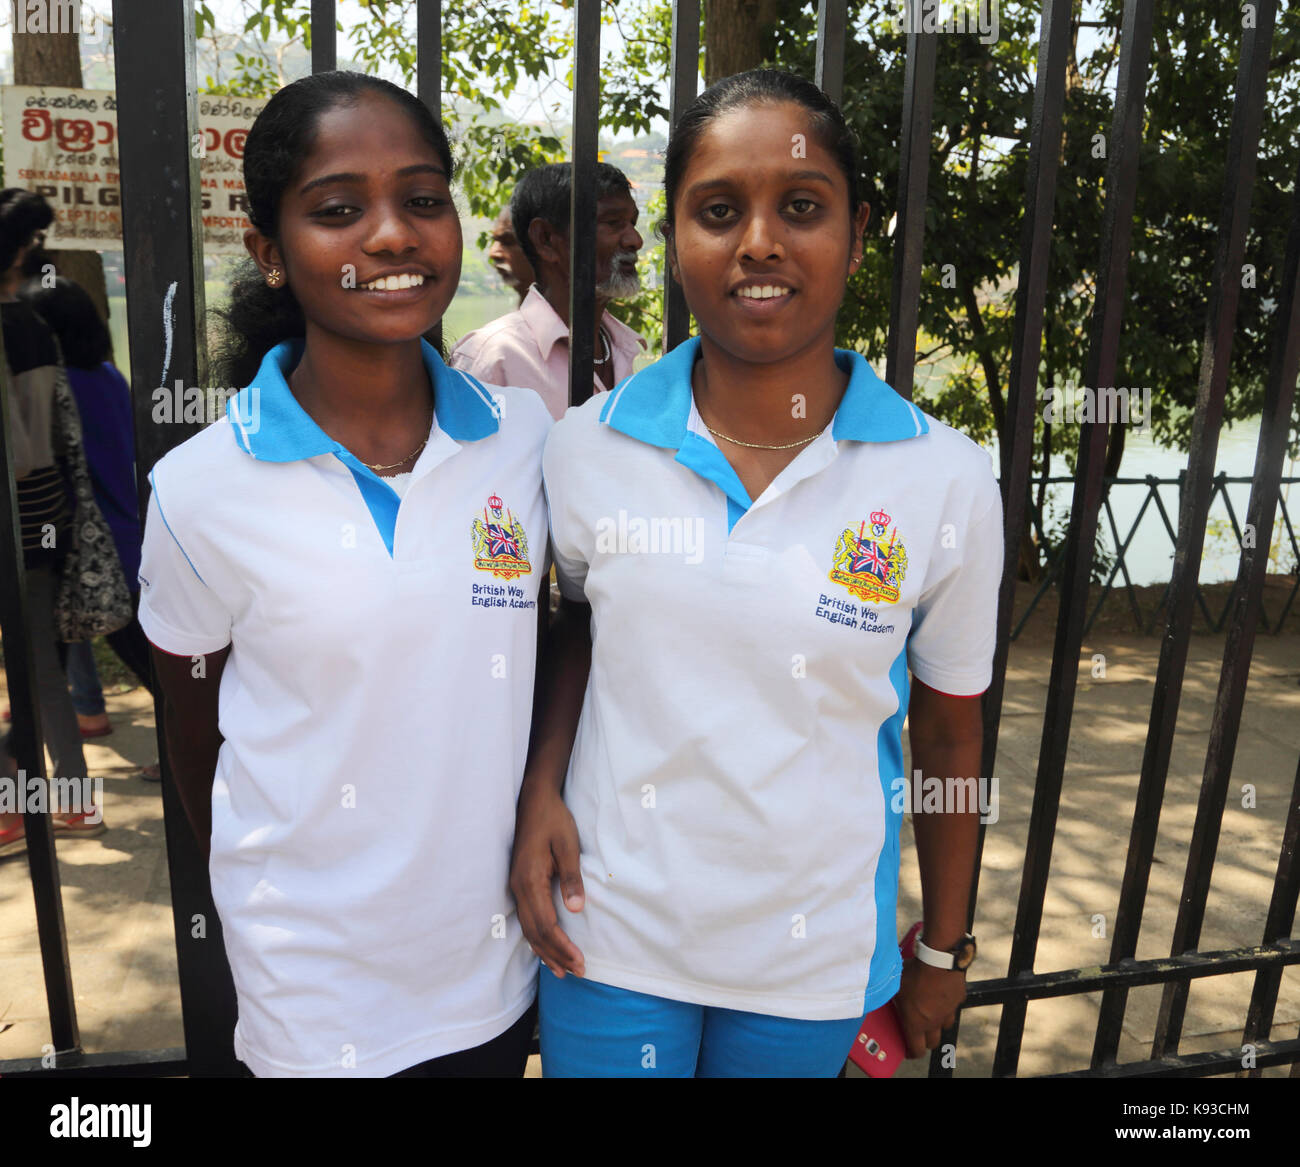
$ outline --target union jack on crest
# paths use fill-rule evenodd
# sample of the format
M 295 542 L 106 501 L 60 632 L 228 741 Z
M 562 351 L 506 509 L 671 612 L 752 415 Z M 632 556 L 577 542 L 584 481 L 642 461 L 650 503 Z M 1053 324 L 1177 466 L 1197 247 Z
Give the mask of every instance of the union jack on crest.
M 520 559 L 519 544 L 513 533 L 503 526 L 493 523 L 486 524 L 488 539 L 488 553 L 490 557 L 507 556 Z
M 889 560 L 880 553 L 879 545 L 874 541 L 859 541 L 856 552 L 850 557 L 849 571 L 855 574 L 869 572 L 886 580 L 890 570 Z
M 501 498 L 493 493 L 482 513 L 482 517 L 474 519 L 471 525 L 475 569 L 491 573 L 498 578 L 509 580 L 532 573 L 524 524 L 505 505 Z

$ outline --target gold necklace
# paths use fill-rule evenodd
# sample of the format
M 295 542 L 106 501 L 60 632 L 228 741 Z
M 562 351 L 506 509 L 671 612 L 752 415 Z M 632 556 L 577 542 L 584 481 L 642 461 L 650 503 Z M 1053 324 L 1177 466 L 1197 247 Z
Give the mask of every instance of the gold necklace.
M 809 443 L 819 435 L 815 434 L 811 436 L 792 443 L 772 445 L 746 442 L 721 433 L 704 423 L 709 432 L 715 436 L 744 447 L 771 450 L 782 450 L 792 448 Z
M 376 472 L 384 470 L 393 469 L 404 464 L 419 455 L 425 447 L 429 439 L 427 434 L 417 449 L 403 459 L 395 463 L 386 465 L 376 465 L 362 462 L 368 468 Z M 431 411 L 428 425 L 432 425 L 433 416 Z
M 775 445 L 746 442 L 726 435 L 716 430 L 704 422 L 701 415 L 701 420 L 710 433 L 719 438 L 744 447 L 769 450 L 784 450 L 807 444 L 820 435 L 815 434 L 795 442 Z M 707 387 L 707 369 L 701 364 L 701 388 Z M 698 405 L 696 410 L 698 414 Z

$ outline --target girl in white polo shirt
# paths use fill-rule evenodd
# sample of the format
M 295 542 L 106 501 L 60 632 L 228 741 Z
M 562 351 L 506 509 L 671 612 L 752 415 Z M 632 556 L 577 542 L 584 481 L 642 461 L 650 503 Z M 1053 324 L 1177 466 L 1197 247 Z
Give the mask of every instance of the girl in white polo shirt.
M 908 713 L 913 765 L 928 778 L 977 777 L 981 760 L 981 694 L 989 682 L 1003 541 L 1000 499 L 988 455 L 884 385 L 859 354 L 834 348 L 836 312 L 861 255 L 868 208 L 858 200 L 855 147 L 839 111 L 813 84 L 773 69 L 733 76 L 703 92 L 675 129 L 666 157 L 667 254 L 701 334 L 555 424 L 543 457 L 555 561 L 569 619 L 521 798 L 511 881 L 525 934 L 547 964 L 538 995 L 545 1075 L 835 1076 L 865 1014 L 896 995 L 911 1057 L 933 1048 L 961 1002 L 974 942 L 965 929 L 979 812 L 915 814 L 925 919 L 919 960 L 902 965 L 896 917 L 900 821 L 907 801 L 900 729 Z
M 522 1075 L 531 1037 L 537 963 L 521 936 L 507 884 L 514 815 L 530 725 L 538 582 L 548 568 L 540 455 L 550 416 L 531 390 L 493 390 L 447 367 L 423 336 L 442 318 L 458 283 L 463 236 L 450 193 L 453 160 L 442 128 L 417 98 L 377 78 L 332 71 L 280 89 L 248 133 L 244 160 L 255 271 L 235 286 L 227 318 L 240 391 L 222 418 L 167 454 L 154 468 L 141 571 L 141 623 L 156 648 L 172 774 L 204 851 L 239 1001 L 235 1051 L 254 1076 Z

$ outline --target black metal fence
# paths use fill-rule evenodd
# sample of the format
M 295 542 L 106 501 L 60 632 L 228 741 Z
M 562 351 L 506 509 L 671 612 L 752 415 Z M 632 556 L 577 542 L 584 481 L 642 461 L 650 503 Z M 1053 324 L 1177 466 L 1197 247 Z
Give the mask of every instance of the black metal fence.
M 1254 1047 L 1254 1068 L 1300 1062 L 1300 1039 L 1269 1036 L 1283 969 L 1300 963 L 1293 927 L 1300 882 L 1300 766 L 1297 772 L 1265 926 L 1257 946 L 1228 951 L 1197 951 L 1237 739 L 1267 563 L 1267 547 L 1242 547 L 1196 816 L 1170 956 L 1135 960 L 1184 676 L 1233 337 L 1244 247 L 1276 12 L 1276 0 L 1255 0 L 1255 24 L 1243 31 L 1193 433 L 1178 518 L 1175 557 L 1117 920 L 1107 965 L 1039 973 L 1034 968 L 1070 735 L 1110 421 L 1082 425 L 1068 534 L 1058 570 L 1060 604 L 1013 944 L 1006 976 L 970 983 L 965 1009 L 1002 1006 L 993 1076 L 1016 1074 L 1029 1001 L 1096 991 L 1104 994 L 1088 1076 L 1193 1076 L 1243 1071 L 1240 1048 L 1181 1056 L 1179 1046 L 1191 980 L 1249 970 L 1256 978 L 1241 1041 Z M 128 304 L 142 515 L 148 467 L 190 433 L 151 421 L 151 392 L 175 380 L 204 385 L 197 163 L 189 147 L 197 128 L 193 18 L 184 0 L 113 0 Z M 164 762 L 164 806 L 185 1040 L 184 1049 L 81 1054 L 53 842 L 47 815 L 27 816 L 28 850 L 55 1055 L 0 1064 L 0 1074 L 217 1076 L 233 1072 L 234 994 L 204 866 Z M 1008 408 L 1013 438 L 1002 479 L 1007 541 L 993 682 L 985 697 L 984 776 L 994 776 L 1019 548 L 1029 503 L 1033 429 L 1071 22 L 1071 0 L 1045 0 L 1033 98 Z M 1117 89 L 1108 146 L 1103 235 L 1084 384 L 1115 385 L 1155 0 L 1124 0 Z M 908 32 L 887 381 L 910 397 L 915 361 L 938 36 L 913 25 Z M 597 154 L 600 0 L 576 0 L 572 232 L 571 401 L 591 393 L 594 326 L 594 170 Z M 1259 532 L 1273 527 L 1300 352 L 1300 189 L 1297 184 L 1247 521 Z M 20 766 L 43 775 L 41 735 L 21 601 L 0 611 Z M 670 109 L 674 121 L 698 90 L 699 0 L 674 4 Z M 1155 1038 L 1147 1061 L 1116 1063 L 1128 990 L 1153 983 L 1164 987 Z M 820 0 L 816 80 L 836 99 L 842 87 L 847 0 Z M 436 111 L 440 103 L 441 12 L 437 0 L 418 0 L 418 95 Z M 22 576 L 9 436 L 0 410 L 0 544 L 8 550 L 0 569 Z M 312 68 L 331 69 L 336 61 L 333 0 L 312 0 Z M 688 320 L 680 289 L 666 281 L 665 348 L 685 338 Z M 930 1076 L 951 1076 L 950 1065 L 935 1050 Z M 207 920 L 206 938 L 195 939 L 192 920 Z M 161 344 L 164 320 L 170 322 L 171 346 Z M 969 913 L 977 915 L 978 868 Z
M 1185 486 L 1185 474 L 1173 479 L 1148 475 L 1142 478 L 1106 477 L 1102 501 L 1113 545 L 1112 563 L 1100 585 L 1100 593 L 1082 630 L 1086 637 L 1116 585 L 1116 576 L 1122 576 L 1136 632 L 1150 634 L 1168 601 L 1171 589 L 1166 585 L 1161 600 L 1145 615 L 1128 566 L 1128 555 L 1147 515 L 1158 515 L 1173 551 L 1177 553 L 1178 537 L 1160 492 L 1162 486 L 1178 486 L 1180 495 Z M 1300 588 L 1300 545 L 1284 495 L 1277 497 L 1280 509 L 1279 552 L 1286 549 L 1295 560 L 1294 582 L 1274 621 L 1260 603 L 1259 622 L 1265 631 L 1280 635 Z M 1040 546 L 1049 549 L 1047 569 L 1011 633 L 1015 641 L 1048 590 L 1058 581 L 1066 550 L 1066 542 L 1053 549 L 1045 529 L 1043 507 L 1036 505 L 1029 516 Z M 1253 479 L 1219 473 L 1214 479 L 1209 505 L 1218 497 L 1224 504 L 1236 547 L 1248 541 L 1228 491 L 1228 485 L 1253 483 Z M 1114 487 L 1146 487 L 1143 499 L 1125 534 L 1121 536 L 1112 501 Z M 1196 585 L 1196 604 L 1210 632 L 1222 632 L 1234 601 L 1237 583 L 1216 618 L 1212 613 L 1200 582 Z M 1036 479 L 1034 485 L 1074 484 L 1074 478 L 1062 476 Z M 1271 553 L 1271 531 L 1259 534 L 1266 542 L 1263 552 L 1267 560 Z M 1281 477 L 1278 485 L 1291 485 L 1300 482 L 1300 478 Z

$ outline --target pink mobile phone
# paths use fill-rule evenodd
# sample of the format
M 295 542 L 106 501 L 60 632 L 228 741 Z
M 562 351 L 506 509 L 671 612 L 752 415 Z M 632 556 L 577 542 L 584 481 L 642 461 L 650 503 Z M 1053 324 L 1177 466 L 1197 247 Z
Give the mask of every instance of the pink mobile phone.
M 850 1059 L 869 1076 L 879 1078 L 892 1077 L 906 1055 L 906 1043 L 897 1011 L 892 1000 L 866 1015 L 849 1055 Z M 900 945 L 901 954 L 906 960 L 914 955 L 913 942 L 923 926 L 919 920 L 907 932 Z

